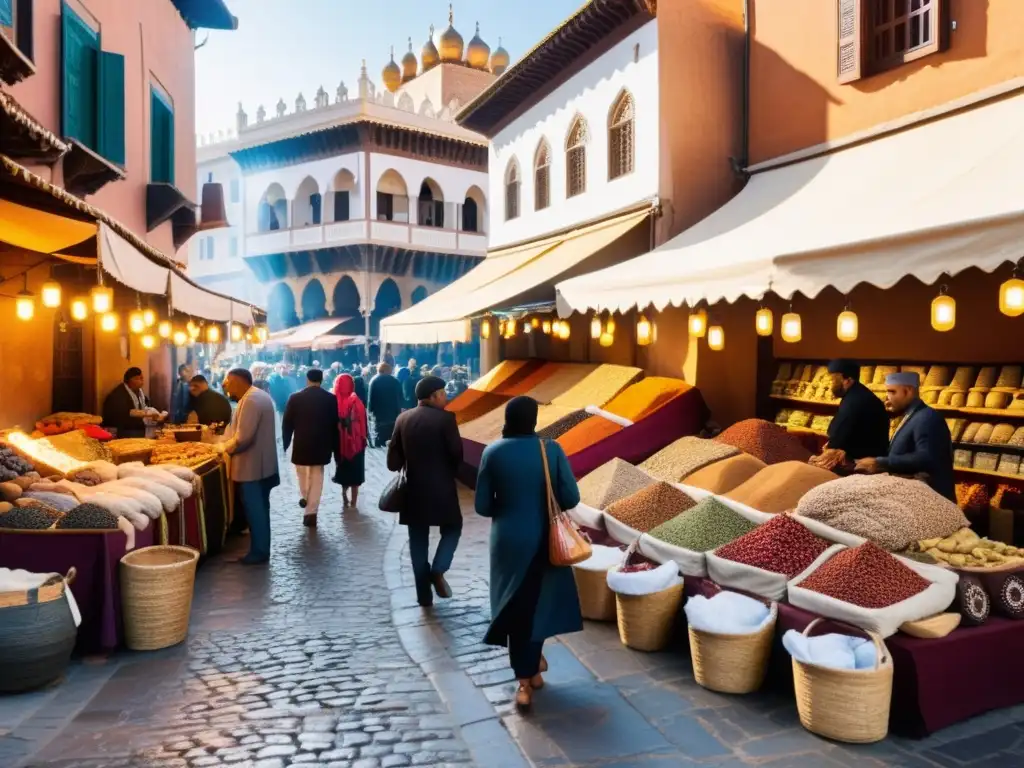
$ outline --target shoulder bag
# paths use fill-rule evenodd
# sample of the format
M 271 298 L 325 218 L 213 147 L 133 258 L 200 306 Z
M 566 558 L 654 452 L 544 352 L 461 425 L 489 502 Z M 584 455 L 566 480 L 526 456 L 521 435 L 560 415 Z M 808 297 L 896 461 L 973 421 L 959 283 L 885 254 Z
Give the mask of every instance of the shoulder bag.
M 540 439 L 540 448 L 546 488 L 547 504 L 550 524 L 549 531 L 549 559 L 553 566 L 570 566 L 588 559 L 592 554 L 591 545 L 585 538 L 567 512 L 560 508 L 553 489 L 548 464 L 545 446 L 545 441 Z
M 386 486 L 382 492 L 378 504 L 378 508 L 382 511 L 396 513 L 402 513 L 406 511 L 407 499 L 407 480 L 404 467 Z

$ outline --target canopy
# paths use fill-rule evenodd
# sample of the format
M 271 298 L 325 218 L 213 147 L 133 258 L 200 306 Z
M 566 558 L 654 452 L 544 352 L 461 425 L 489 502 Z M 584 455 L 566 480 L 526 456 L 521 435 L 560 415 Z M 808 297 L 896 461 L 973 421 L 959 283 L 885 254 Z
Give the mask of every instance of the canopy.
M 380 321 L 383 340 L 388 343 L 429 344 L 451 341 L 468 342 L 471 338 L 470 318 L 493 308 L 505 306 L 532 290 L 541 289 L 580 266 L 589 258 L 614 242 L 648 217 L 653 209 L 643 208 L 564 234 L 493 252 L 463 277 L 409 309 Z
M 98 256 L 104 272 L 123 285 L 146 294 L 166 295 L 171 271 L 168 267 L 159 264 L 148 257 L 104 223 L 99 223 Z M 201 317 L 208 317 L 201 313 L 195 313 Z
M 97 227 L 95 222 L 80 221 L 15 203 L 8 200 L 0 200 L 0 240 L 23 249 L 44 253 L 53 253 L 81 243 L 96 235 Z
M 324 350 L 336 350 L 351 346 L 364 345 L 367 338 L 363 335 L 350 336 L 330 334 L 326 334 L 317 337 L 312 343 L 311 349 L 315 351 Z
M 255 322 L 252 306 L 248 303 L 212 292 L 193 283 L 187 277 L 173 270 L 170 274 L 170 304 L 175 311 L 217 322 L 234 322 L 249 326 Z
M 828 285 L 846 293 L 863 281 L 887 289 L 909 274 L 928 284 L 973 266 L 989 271 L 1021 257 L 1024 229 L 1024 92 L 831 154 L 756 174 L 735 198 L 707 218 L 650 253 L 611 267 L 557 284 L 559 314 L 590 310 L 626 311 L 634 307 L 678 305 L 759 297 L 770 290 L 787 299 L 797 291 L 812 298 Z
M 268 345 L 275 346 L 282 346 L 292 349 L 319 349 L 332 347 L 318 347 L 313 345 L 321 338 L 327 336 L 340 325 L 351 319 L 334 317 L 315 320 L 284 331 L 279 331 L 271 334 L 268 340 Z

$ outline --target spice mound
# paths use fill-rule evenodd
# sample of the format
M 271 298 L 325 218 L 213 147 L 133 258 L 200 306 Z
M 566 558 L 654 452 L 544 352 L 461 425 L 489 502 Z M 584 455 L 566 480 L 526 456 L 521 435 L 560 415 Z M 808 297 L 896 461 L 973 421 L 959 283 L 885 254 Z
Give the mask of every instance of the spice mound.
M 717 436 L 714 440 L 734 447 L 763 461 L 767 464 L 774 464 L 789 461 L 807 462 L 811 455 L 798 438 L 790 433 L 784 428 L 767 421 L 756 419 L 748 419 L 734 424 Z
M 748 454 L 740 453 L 731 457 L 717 461 L 684 478 L 687 485 L 706 490 L 712 493 L 725 494 L 744 483 L 768 465 Z
M 816 592 L 859 607 L 870 609 L 886 608 L 916 595 L 928 588 L 930 582 L 870 541 L 857 547 L 841 551 L 829 559 L 799 584 L 801 588 Z
M 748 565 L 792 578 L 806 569 L 828 548 L 829 543 L 816 535 L 799 523 L 787 516 L 779 515 L 738 539 L 716 550 L 715 554 L 721 558 Z
M 748 520 L 714 497 L 708 497 L 700 502 L 690 510 L 652 529 L 649 534 L 651 537 L 681 548 L 697 552 L 706 552 L 722 546 L 748 533 L 756 528 L 756 524 Z
M 607 509 L 607 513 L 629 527 L 642 532 L 647 532 L 694 507 L 696 502 L 689 496 L 668 483 L 662 481 L 656 483 L 610 505 Z
M 715 462 L 737 454 L 737 448 L 722 443 L 693 436 L 687 436 L 679 439 L 659 451 L 639 465 L 642 469 L 656 478 L 670 482 L 679 482 L 692 473 Z
M 604 510 L 611 504 L 632 494 L 652 484 L 655 480 L 640 469 L 619 458 L 615 458 L 604 464 L 582 478 L 578 484 L 582 503 L 599 510 Z
M 729 498 L 758 510 L 770 513 L 781 513 L 795 508 L 806 492 L 824 483 L 837 479 L 837 475 L 829 471 L 801 462 L 790 461 L 768 466 L 744 483 L 727 494 Z
M 113 529 L 118 527 L 118 518 L 113 513 L 94 504 L 85 503 L 76 507 L 69 512 L 58 522 L 56 527 L 62 529 Z
M 0 516 L 0 528 L 7 529 L 30 530 L 40 530 L 50 528 L 54 521 L 42 506 L 28 506 L 16 507 Z
M 544 439 L 554 440 L 560 437 L 573 428 L 592 416 L 584 410 L 580 409 L 571 412 L 565 416 L 561 417 L 551 424 L 537 431 L 538 436 Z

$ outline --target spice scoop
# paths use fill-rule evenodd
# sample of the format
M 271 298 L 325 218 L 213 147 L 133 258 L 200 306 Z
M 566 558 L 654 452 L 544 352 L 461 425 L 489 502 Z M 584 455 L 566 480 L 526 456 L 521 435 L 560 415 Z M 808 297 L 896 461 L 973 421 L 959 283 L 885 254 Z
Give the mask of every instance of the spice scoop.
M 899 630 L 913 637 L 925 639 L 938 639 L 946 636 L 959 626 L 961 622 L 961 615 L 957 613 L 941 613 L 919 620 L 905 622 L 899 626 Z

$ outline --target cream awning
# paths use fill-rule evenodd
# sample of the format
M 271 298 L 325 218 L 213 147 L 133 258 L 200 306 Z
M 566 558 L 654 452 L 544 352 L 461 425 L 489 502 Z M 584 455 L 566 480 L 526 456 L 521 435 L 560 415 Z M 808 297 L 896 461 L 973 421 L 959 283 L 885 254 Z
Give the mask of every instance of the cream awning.
M 324 318 L 305 323 L 289 330 L 286 335 L 276 339 L 272 335 L 269 342 L 292 349 L 310 349 L 315 341 L 320 337 L 325 336 L 350 318 Z
M 97 223 L 80 221 L 15 203 L 8 200 L 0 200 L 0 240 L 23 249 L 44 253 L 55 253 L 83 242 L 97 233 Z
M 118 282 L 128 287 L 146 294 L 166 295 L 171 272 L 169 268 L 155 262 L 114 231 L 106 223 L 100 223 L 97 252 L 100 264 L 104 272 Z M 206 315 L 196 315 L 202 317 Z
M 529 291 L 543 288 L 581 265 L 588 259 L 624 235 L 647 218 L 653 209 L 644 208 L 567 233 L 512 248 L 494 251 L 463 277 L 407 310 L 382 320 L 381 330 L 384 340 L 391 343 L 428 344 L 451 341 L 468 342 L 471 338 L 470 320 L 475 315 L 507 305 Z
M 666 306 L 759 297 L 769 290 L 787 298 L 798 292 L 812 298 L 829 285 L 845 293 L 861 282 L 887 289 L 909 274 L 928 284 L 973 266 L 989 271 L 1024 254 L 1024 92 L 837 152 L 754 175 L 740 194 L 713 214 L 650 253 L 611 267 L 557 284 L 558 313 L 606 309 L 623 311 L 652 304 L 659 310 Z

